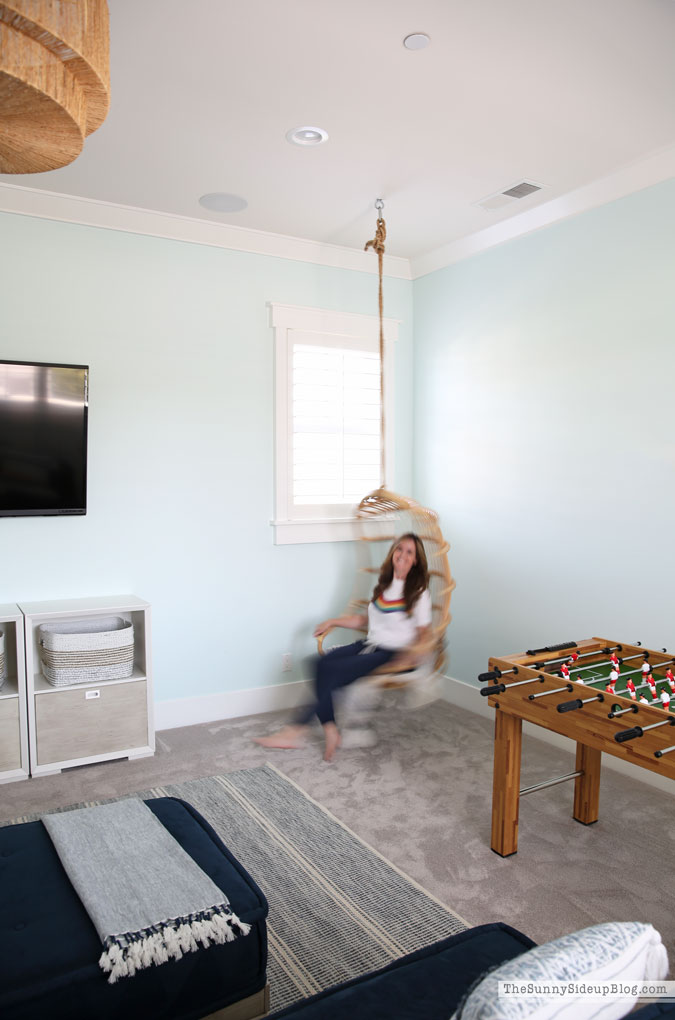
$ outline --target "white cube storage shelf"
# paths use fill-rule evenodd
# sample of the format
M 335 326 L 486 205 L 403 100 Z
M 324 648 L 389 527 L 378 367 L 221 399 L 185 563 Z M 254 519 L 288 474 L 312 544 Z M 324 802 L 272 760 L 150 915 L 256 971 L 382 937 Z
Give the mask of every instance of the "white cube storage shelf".
M 24 617 L 17 604 L 0 605 L 0 626 L 4 655 L 4 682 L 0 687 L 0 783 L 4 783 L 29 778 L 29 758 L 24 648 Z
M 150 604 L 133 595 L 115 596 L 41 602 L 19 603 L 24 618 L 26 653 L 26 680 L 30 774 L 34 776 L 52 774 L 74 766 L 124 757 L 132 759 L 152 755 L 155 749 L 152 690 L 150 630 Z M 93 680 L 58 686 L 49 683 L 41 671 L 40 646 L 40 625 L 45 624 L 74 623 L 78 620 L 86 621 L 86 630 L 97 616 L 103 622 L 113 615 L 134 624 L 134 661 L 131 676 L 123 679 Z

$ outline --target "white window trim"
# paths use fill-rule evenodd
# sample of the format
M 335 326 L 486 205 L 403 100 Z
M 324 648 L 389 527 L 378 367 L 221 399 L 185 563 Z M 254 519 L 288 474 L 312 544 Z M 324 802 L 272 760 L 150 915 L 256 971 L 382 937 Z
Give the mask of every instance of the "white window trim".
M 343 517 L 314 519 L 292 516 L 289 495 L 290 458 L 289 433 L 289 332 L 300 331 L 324 335 L 334 342 L 342 338 L 347 346 L 356 339 L 366 339 L 373 350 L 379 351 L 379 317 L 282 304 L 270 303 L 270 324 L 274 331 L 275 361 L 275 519 L 270 522 L 275 530 L 275 545 L 319 542 L 350 541 L 355 539 L 354 514 L 347 514 Z M 394 345 L 398 338 L 399 320 L 383 319 L 384 347 L 385 410 L 385 460 L 388 486 L 394 490 Z

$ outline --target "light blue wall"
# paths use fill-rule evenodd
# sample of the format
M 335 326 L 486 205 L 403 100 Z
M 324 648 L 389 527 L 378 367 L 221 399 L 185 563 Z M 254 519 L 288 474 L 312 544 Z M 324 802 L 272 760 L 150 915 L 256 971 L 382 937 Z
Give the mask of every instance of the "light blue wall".
M 449 636 L 451 675 L 469 681 L 486 668 L 487 657 L 595 635 L 675 649 L 675 181 L 669 181 L 415 281 L 415 489 L 418 497 L 440 512 L 457 581 Z
M 273 545 L 273 347 L 267 305 L 270 301 L 377 315 L 377 276 L 208 247 L 12 215 L 0 215 L 1 358 L 89 364 L 90 368 L 89 503 L 85 518 L 0 518 L 0 603 L 133 592 L 151 602 L 156 701 L 257 687 L 295 678 L 280 672 L 282 653 L 291 651 L 297 659 L 311 649 L 311 628 L 318 618 L 342 611 L 352 586 L 353 549 L 349 543 L 278 547 Z M 385 283 L 385 314 L 402 321 L 396 352 L 396 479 L 402 492 L 410 486 L 412 453 L 412 283 L 388 279 Z
M 492 655 L 595 634 L 674 648 L 672 508 L 675 504 L 675 182 L 670 181 L 415 281 L 385 281 L 385 313 L 402 320 L 396 354 L 396 488 L 439 510 L 457 583 L 449 638 L 451 675 L 471 681 Z M 376 314 L 376 277 L 275 258 L 4 214 L 0 218 L 0 357 L 86 363 L 91 366 L 89 510 L 85 518 L 0 519 L 0 602 L 134 592 L 152 602 L 156 700 L 265 686 L 298 676 L 280 673 L 280 655 L 289 650 L 298 658 L 313 647 L 308 633 L 317 617 L 341 610 L 351 588 L 353 553 L 348 544 L 275 547 L 269 521 L 273 515 L 273 356 L 268 301 Z

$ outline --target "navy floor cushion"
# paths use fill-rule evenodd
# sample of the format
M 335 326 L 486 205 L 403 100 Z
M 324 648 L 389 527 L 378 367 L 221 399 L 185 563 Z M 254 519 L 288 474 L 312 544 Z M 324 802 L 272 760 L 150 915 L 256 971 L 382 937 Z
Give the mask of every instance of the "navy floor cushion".
M 391 1020 L 449 1020 L 465 995 L 487 972 L 534 947 L 535 943 L 517 930 L 501 923 L 482 925 L 447 938 L 401 958 L 384 968 L 333 987 L 270 1016 L 268 1020 Z M 675 1007 L 668 1003 L 654 1003 L 630 1013 L 630 1020 L 675 1020 Z
M 227 896 L 236 915 L 253 926 L 247 936 L 186 955 L 180 960 L 149 968 L 111 986 L 97 964 L 102 947 L 96 931 L 64 871 L 43 824 L 38 821 L 0 828 L 0 1017 L 4 1020 L 113 1020 L 195 1020 L 260 991 L 266 984 L 267 946 L 266 923 L 268 904 L 261 890 L 225 846 L 210 825 L 188 803 L 171 797 L 146 801 L 163 825 Z
M 485 971 L 526 951 L 536 945 L 531 939 L 507 925 L 495 923 L 480 926 L 449 937 L 397 960 L 382 970 L 349 981 L 275 1014 L 269 1019 L 292 1018 L 299 1020 L 380 1020 L 448 1020 L 467 989 Z

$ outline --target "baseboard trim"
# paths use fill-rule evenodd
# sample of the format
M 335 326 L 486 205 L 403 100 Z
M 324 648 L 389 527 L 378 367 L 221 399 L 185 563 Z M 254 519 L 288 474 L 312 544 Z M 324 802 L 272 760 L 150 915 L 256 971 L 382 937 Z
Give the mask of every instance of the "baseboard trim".
M 163 701 L 155 704 L 156 727 L 158 731 L 295 708 L 311 701 L 311 684 L 307 681 L 294 681 L 269 686 Z M 473 685 L 444 674 L 440 684 L 441 697 L 449 703 L 490 720 L 494 719 L 494 711 L 480 694 L 480 689 Z M 626 762 L 609 754 L 603 754 L 603 765 L 628 777 L 656 788 L 670 795 L 675 796 L 675 784 L 672 780 Z M 529 736 L 574 754 L 575 743 L 570 739 L 526 722 L 523 729 Z
M 311 689 L 308 681 L 295 681 L 270 686 L 162 701 L 155 703 L 155 724 L 158 731 L 246 716 L 293 708 L 311 701 Z
M 450 703 L 480 716 L 493 719 L 495 710 L 488 705 L 487 700 L 480 695 L 480 689 L 473 685 L 446 675 L 442 678 L 441 687 L 442 697 Z M 675 796 L 675 781 L 631 764 L 604 752 L 602 759 L 603 765 L 634 780 L 640 781 L 671 796 Z M 533 738 L 574 754 L 576 745 L 571 739 L 525 721 L 523 731 Z

